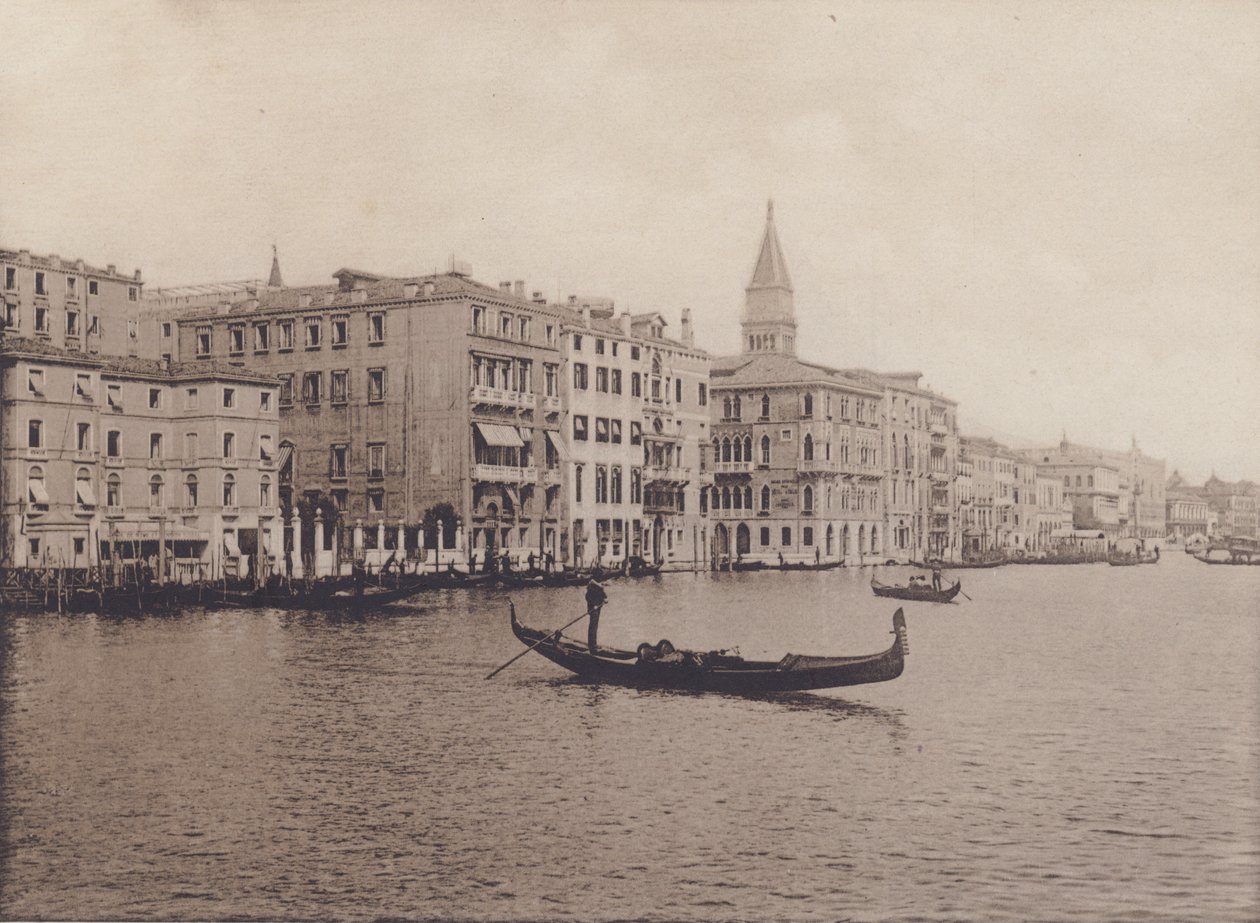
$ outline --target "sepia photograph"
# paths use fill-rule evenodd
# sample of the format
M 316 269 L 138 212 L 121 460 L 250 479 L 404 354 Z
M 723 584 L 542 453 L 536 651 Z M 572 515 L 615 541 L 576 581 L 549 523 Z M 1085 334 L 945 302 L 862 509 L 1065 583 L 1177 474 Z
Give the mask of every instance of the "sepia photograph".
M 1260 4 L 1243 0 L 794 0 L 362 0 L 5 0 L 0 18 L 0 921 L 799 923 L 934 921 L 1236 923 L 1260 919 Z

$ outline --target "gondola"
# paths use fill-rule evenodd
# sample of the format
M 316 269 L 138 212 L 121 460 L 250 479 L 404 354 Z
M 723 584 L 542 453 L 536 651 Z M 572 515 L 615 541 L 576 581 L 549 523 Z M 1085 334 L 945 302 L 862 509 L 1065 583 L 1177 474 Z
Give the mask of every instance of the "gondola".
M 876 596 L 916 601 L 928 602 L 949 603 L 961 592 L 961 582 L 956 580 L 952 587 L 940 590 L 936 590 L 929 586 L 915 587 L 883 584 L 872 578 L 871 587 Z
M 401 587 L 387 588 L 365 587 L 361 593 L 354 590 L 325 593 L 308 593 L 300 591 L 289 594 L 269 592 L 223 591 L 207 595 L 202 601 L 203 605 L 224 608 L 271 608 L 287 610 L 316 611 L 342 611 L 367 609 L 400 601 L 424 591 L 425 587 L 420 584 L 412 583 Z
M 834 569 L 841 567 L 843 563 L 842 561 L 831 561 L 827 562 L 812 563 L 804 562 L 784 563 L 776 568 L 781 571 L 822 571 Z
M 768 565 L 762 561 L 751 561 L 747 562 L 741 561 L 735 561 L 730 563 L 730 570 L 735 572 L 756 571 L 766 569 Z
M 909 561 L 910 566 L 930 570 L 938 566 L 943 570 L 966 569 L 986 569 L 998 567 L 1010 563 L 1005 557 L 991 560 L 966 560 L 934 563 L 915 561 Z
M 1107 563 L 1112 566 L 1135 566 L 1143 564 L 1157 564 L 1159 560 L 1157 556 L 1153 555 L 1142 557 L 1131 555 L 1108 555 L 1107 559 Z
M 585 679 L 631 686 L 751 694 L 813 690 L 894 680 L 903 672 L 908 643 L 904 614 L 899 608 L 893 616 L 894 643 L 885 651 L 868 656 L 822 657 L 789 654 L 777 661 L 754 661 L 722 652 L 701 653 L 675 650 L 665 640 L 656 646 L 641 645 L 638 652 L 600 648 L 593 656 L 584 645 L 555 633 L 527 627 L 518 622 L 514 605 L 510 605 L 511 625 L 516 638 L 544 657 Z
M 629 565 L 628 577 L 637 578 L 656 576 L 660 574 L 662 570 L 664 561 L 650 564 L 644 559 L 640 557 L 631 557 Z

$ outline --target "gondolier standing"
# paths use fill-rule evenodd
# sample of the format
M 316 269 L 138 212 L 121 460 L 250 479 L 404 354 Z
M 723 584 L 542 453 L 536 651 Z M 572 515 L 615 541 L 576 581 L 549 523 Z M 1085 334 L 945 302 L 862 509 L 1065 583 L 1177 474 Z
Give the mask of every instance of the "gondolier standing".
M 596 643 L 599 619 L 601 610 L 607 599 L 607 594 L 598 580 L 592 577 L 588 583 L 586 590 L 585 597 L 588 610 L 589 623 L 588 628 L 588 649 L 591 654 L 596 653 Z
M 940 564 L 937 562 L 933 562 L 932 571 L 932 588 L 939 591 L 942 587 L 942 572 Z

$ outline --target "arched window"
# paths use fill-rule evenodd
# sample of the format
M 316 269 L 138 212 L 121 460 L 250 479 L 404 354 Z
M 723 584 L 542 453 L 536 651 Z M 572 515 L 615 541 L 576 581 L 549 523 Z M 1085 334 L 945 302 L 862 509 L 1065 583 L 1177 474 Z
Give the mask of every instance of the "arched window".
M 194 508 L 198 506 L 199 496 L 199 488 L 198 479 L 195 474 L 189 474 L 186 478 L 185 485 L 184 506 L 190 508 Z
M 813 460 L 814 455 L 812 435 L 806 434 L 803 448 L 805 460 Z
M 807 417 L 812 416 L 813 410 L 813 399 L 812 394 L 807 392 L 803 396 L 803 415 Z
M 732 403 L 730 398 L 726 397 L 723 401 L 723 417 L 727 419 L 731 418 Z
M 721 461 L 720 445 L 720 441 L 715 435 L 713 438 L 713 460 L 715 463 Z
M 760 495 L 760 509 L 764 511 L 768 511 L 770 507 L 771 493 L 770 489 L 768 485 L 763 485 Z
M 607 467 L 597 464 L 595 476 L 595 503 L 606 503 L 608 498 L 607 495 L 608 484 L 607 477 Z
M 48 511 L 50 504 L 50 499 L 46 489 L 44 472 L 41 466 L 35 465 L 28 470 L 28 499 L 33 510 Z
M 260 480 L 259 491 L 259 506 L 264 508 L 272 506 L 272 486 L 270 477 L 267 475 L 263 475 Z
M 741 462 L 743 459 L 742 446 L 742 442 L 738 436 L 733 440 L 732 451 L 732 460 L 735 462 Z
M 76 476 L 76 502 L 82 507 L 91 508 L 95 507 L 97 503 L 92 486 L 92 476 L 90 470 L 86 467 L 77 469 Z
M 730 490 L 727 486 L 722 489 L 722 500 L 721 507 L 724 509 L 731 509 L 731 501 Z
M 728 437 L 724 437 L 722 441 L 722 455 L 721 460 L 724 462 L 730 462 L 732 458 L 730 441 Z
M 224 475 L 222 484 L 223 502 L 224 507 L 236 507 L 236 482 L 233 474 L 229 473 Z
M 810 485 L 806 485 L 803 490 L 802 509 L 807 512 L 812 512 L 813 508 L 814 496 L 812 487 Z
M 113 473 L 108 476 L 107 481 L 106 489 L 107 506 L 111 506 L 116 507 L 121 505 L 121 482 L 119 474 Z
M 738 510 L 743 508 L 743 494 L 740 488 L 736 487 L 733 492 L 732 502 L 733 500 L 733 508 Z
M 911 452 L 908 440 L 908 435 L 903 435 L 904 461 L 904 466 L 907 470 L 912 468 L 912 463 Z
M 583 503 L 583 483 L 582 479 L 583 473 L 583 465 L 575 465 L 574 470 L 574 503 Z
M 750 436 L 746 435 L 744 438 L 744 460 L 749 462 L 753 461 L 752 441 Z
M 768 394 L 763 394 L 761 398 L 761 411 L 760 416 L 764 419 L 768 419 L 770 416 L 770 399 Z
M 149 489 L 149 504 L 151 508 L 160 508 L 164 506 L 164 483 L 161 475 L 155 474 L 150 478 Z
M 719 489 L 715 486 L 711 490 L 711 505 L 713 509 L 720 509 L 720 502 L 721 498 Z
M 661 363 L 659 354 L 653 354 L 651 366 L 653 375 L 661 375 Z
M 749 485 L 744 488 L 745 508 L 751 510 L 753 507 L 753 500 L 752 489 Z
M 768 436 L 764 435 L 761 439 L 761 464 L 768 466 L 770 463 L 770 440 Z
M 622 499 L 622 469 L 620 464 L 612 467 L 611 476 L 611 502 L 616 503 L 621 503 Z
M 733 413 L 735 419 L 742 419 L 741 400 L 737 394 L 733 400 Z

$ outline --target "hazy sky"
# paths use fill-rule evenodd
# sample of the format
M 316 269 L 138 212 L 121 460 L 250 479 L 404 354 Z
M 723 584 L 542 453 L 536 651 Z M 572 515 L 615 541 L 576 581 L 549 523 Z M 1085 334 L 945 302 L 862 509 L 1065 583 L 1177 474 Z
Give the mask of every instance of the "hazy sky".
M 739 312 L 770 197 L 796 290 L 802 355 L 822 362 L 924 372 L 926 384 L 960 401 L 964 432 L 974 423 L 1031 440 L 1071 439 L 1119 448 L 1138 442 L 1193 477 L 1260 478 L 1260 4 L 1256 3 L 511 3 L 73 3 L 5 4 L 0 74 L 0 244 L 143 270 L 150 286 L 265 276 L 275 240 L 288 283 L 326 282 L 341 265 L 401 275 L 445 268 L 453 252 L 486 284 L 522 277 L 532 291 L 610 295 L 631 310 L 692 308 L 700 343 L 716 353 L 736 351 Z

